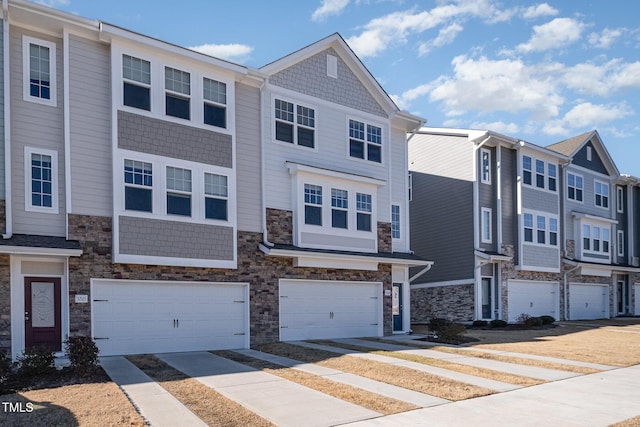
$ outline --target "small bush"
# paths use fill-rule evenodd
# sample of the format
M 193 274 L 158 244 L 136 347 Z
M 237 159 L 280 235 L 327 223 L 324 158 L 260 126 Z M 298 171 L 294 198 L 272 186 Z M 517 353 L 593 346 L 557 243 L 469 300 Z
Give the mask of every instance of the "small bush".
M 489 325 L 493 328 L 502 328 L 507 326 L 507 322 L 503 320 L 498 319 L 494 319 L 489 322 Z
M 91 337 L 83 336 L 76 336 L 68 339 L 65 343 L 66 351 L 72 368 L 82 374 L 91 374 L 98 364 L 98 347 Z
M 482 320 L 476 320 L 472 322 L 472 327 L 485 327 L 488 325 L 488 321 Z
M 54 362 L 55 358 L 54 353 L 50 348 L 31 347 L 24 350 L 23 354 L 17 358 L 19 365 L 18 374 L 25 376 L 32 376 L 46 374 L 54 370 Z
M 540 316 L 541 320 L 542 318 L 542 324 L 545 325 L 550 325 L 554 323 L 555 323 L 556 319 L 552 316 L 546 315 Z
M 429 330 L 432 332 L 439 332 L 442 328 L 446 327 L 452 323 L 453 322 L 449 320 L 444 318 L 432 318 L 429 322 Z
M 543 326 L 543 320 L 539 317 L 528 317 L 523 323 L 524 326 L 528 328 Z
M 12 371 L 12 363 L 11 358 L 5 350 L 0 350 L 0 384 L 4 384 L 10 375 Z
M 525 313 L 521 313 L 516 319 L 516 321 L 518 324 L 525 325 L 525 324 L 531 316 Z
M 441 327 L 438 333 L 438 337 L 441 341 L 449 343 L 455 343 L 462 339 L 462 334 L 466 331 L 466 327 L 463 324 L 459 323 L 450 322 L 448 325 Z

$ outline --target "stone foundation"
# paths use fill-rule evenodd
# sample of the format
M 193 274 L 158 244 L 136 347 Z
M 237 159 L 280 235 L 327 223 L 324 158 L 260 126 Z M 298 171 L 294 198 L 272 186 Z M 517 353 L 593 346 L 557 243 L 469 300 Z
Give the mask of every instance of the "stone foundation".
M 11 318 L 10 279 L 10 259 L 9 255 L 0 255 L 0 351 L 5 350 L 9 355 L 11 350 Z
M 423 323 L 428 321 L 433 318 L 444 318 L 455 321 L 462 322 L 472 321 L 474 314 L 474 287 L 472 283 L 467 285 L 460 285 L 429 287 L 425 288 L 411 289 L 411 323 Z
M 291 211 L 268 208 L 266 210 L 266 217 L 268 240 L 272 243 L 278 244 L 293 245 L 293 215 Z

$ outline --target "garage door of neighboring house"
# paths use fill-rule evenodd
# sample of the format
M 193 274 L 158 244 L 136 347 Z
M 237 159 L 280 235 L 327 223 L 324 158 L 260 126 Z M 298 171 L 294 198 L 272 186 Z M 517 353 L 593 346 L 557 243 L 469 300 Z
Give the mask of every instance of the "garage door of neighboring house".
M 605 284 L 570 284 L 569 295 L 569 320 L 601 319 L 604 318 L 609 318 L 609 286 Z
M 280 304 L 280 337 L 281 341 L 359 337 L 372 336 L 381 336 L 383 332 L 382 313 L 382 287 L 381 283 L 363 282 L 316 281 L 280 280 L 279 288 Z
M 511 280 L 508 284 L 508 322 L 516 322 L 521 315 L 536 316 L 548 315 L 553 316 L 557 321 L 559 318 L 559 297 L 558 290 L 560 285 L 556 282 L 518 281 Z
M 118 355 L 148 353 L 247 348 L 249 344 L 248 315 L 248 284 L 224 284 L 181 282 L 144 282 L 94 280 L 92 284 L 92 332 L 100 351 L 100 355 Z

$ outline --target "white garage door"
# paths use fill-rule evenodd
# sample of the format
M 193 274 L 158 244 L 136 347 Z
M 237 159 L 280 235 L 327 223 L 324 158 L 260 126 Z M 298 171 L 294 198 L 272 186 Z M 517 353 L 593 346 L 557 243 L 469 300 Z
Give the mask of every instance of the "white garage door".
M 248 284 L 220 284 L 181 282 L 141 282 L 94 280 L 92 284 L 92 332 L 100 351 L 100 355 L 116 355 L 239 348 L 247 348 L 249 343 L 248 318 Z
M 523 314 L 530 316 L 537 316 L 548 315 L 553 316 L 557 321 L 559 318 L 558 282 L 518 281 L 509 281 L 508 286 L 508 322 L 516 322 L 519 316 Z
M 570 320 L 598 319 L 609 318 L 609 286 L 600 284 L 596 285 L 592 284 L 570 284 L 569 305 Z
M 280 299 L 280 340 L 286 341 L 310 339 L 341 338 L 373 336 L 379 336 L 383 335 L 382 314 L 382 288 L 380 283 L 360 282 L 312 281 L 281 280 L 279 285 Z
M 635 310 L 634 314 L 637 316 L 640 316 L 640 286 L 639 284 L 635 284 L 634 294 L 635 296 Z

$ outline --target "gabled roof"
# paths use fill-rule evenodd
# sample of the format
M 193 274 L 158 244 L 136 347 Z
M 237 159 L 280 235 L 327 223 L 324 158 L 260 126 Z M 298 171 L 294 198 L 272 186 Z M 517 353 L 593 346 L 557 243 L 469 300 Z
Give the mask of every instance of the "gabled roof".
M 610 175 L 618 176 L 619 172 L 618 169 L 596 130 L 592 130 L 548 146 L 545 148 L 557 152 L 569 157 L 573 157 L 581 150 L 583 146 L 589 142 L 591 142 L 602 160 Z

